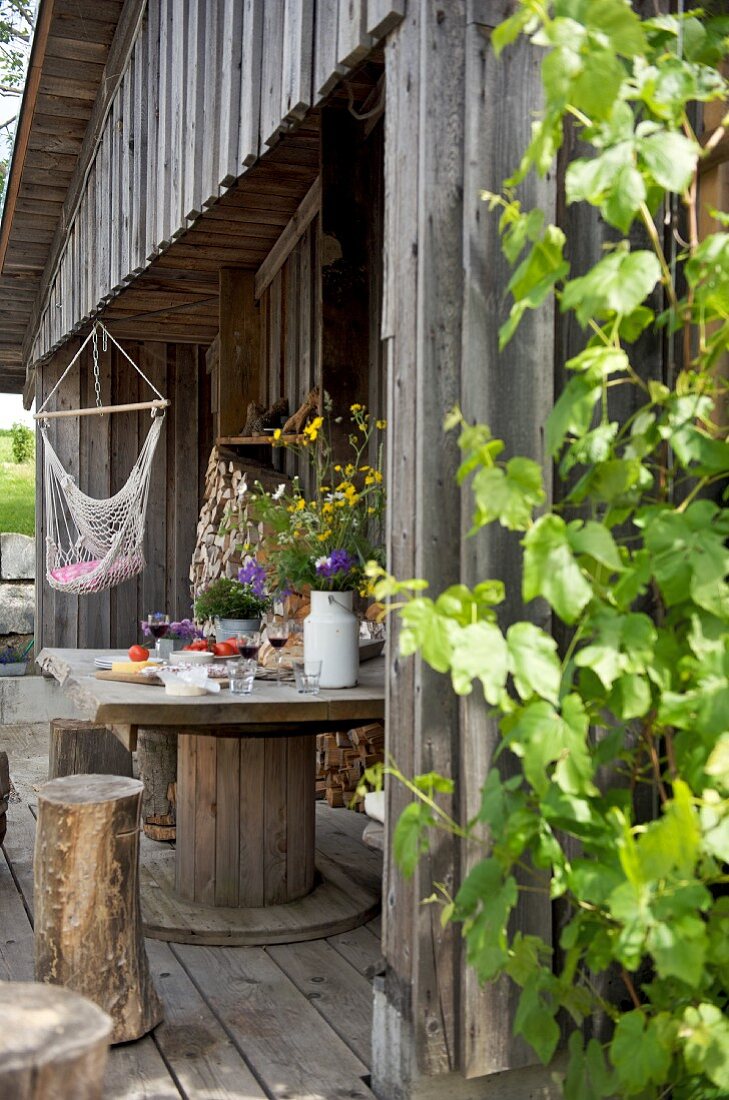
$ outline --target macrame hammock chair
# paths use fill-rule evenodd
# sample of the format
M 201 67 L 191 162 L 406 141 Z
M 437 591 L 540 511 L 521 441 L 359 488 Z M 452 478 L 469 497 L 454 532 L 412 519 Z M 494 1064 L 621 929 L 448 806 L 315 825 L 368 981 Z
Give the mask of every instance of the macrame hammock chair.
M 152 463 L 169 402 L 100 322 L 96 323 L 35 416 L 43 441 L 47 530 L 46 543 L 46 574 L 49 585 L 59 591 L 79 595 L 101 592 L 139 574 L 145 567 L 143 542 Z M 48 437 L 49 420 L 60 417 L 97 415 L 151 409 L 152 423 L 137 459 L 124 486 L 109 499 L 97 499 L 84 494 L 63 466 Z M 101 402 L 98 339 L 100 332 L 102 337 L 102 350 L 106 353 L 109 339 L 157 396 L 155 400 L 104 407 Z M 92 345 L 96 407 L 46 412 L 47 405 L 90 341 Z

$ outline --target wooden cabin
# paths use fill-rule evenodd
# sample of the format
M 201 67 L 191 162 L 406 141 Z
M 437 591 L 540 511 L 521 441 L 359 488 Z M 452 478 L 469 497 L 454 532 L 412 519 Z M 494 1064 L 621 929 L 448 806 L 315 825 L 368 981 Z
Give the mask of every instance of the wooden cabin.
M 490 31 L 510 9 L 509 0 L 42 0 L 0 231 L 0 389 L 43 402 L 97 316 L 172 403 L 151 489 L 146 545 L 148 566 L 140 578 L 83 599 L 54 592 L 44 584 L 45 501 L 38 466 L 37 644 L 86 647 L 126 646 L 136 635 L 136 621 L 150 610 L 190 611 L 189 575 L 210 450 L 274 467 L 281 457 L 239 438 L 248 402 L 287 398 L 292 411 L 316 383 L 343 409 L 358 400 L 389 420 L 387 548 L 390 568 L 401 577 L 426 576 L 436 590 L 459 579 L 515 575 L 515 538 L 499 529 L 478 541 L 465 539 L 469 507 L 453 489 L 458 447 L 441 433 L 444 414 L 457 400 L 470 418 L 484 418 L 511 448 L 545 463 L 541 425 L 552 400 L 557 352 L 562 363 L 575 336 L 546 308 L 526 318 L 505 356 L 496 349 L 507 277 L 495 225 L 479 196 L 482 188 L 498 190 L 527 139 L 541 90 L 537 58 L 522 44 L 497 62 L 489 48 Z M 553 1095 L 550 1074 L 510 1032 L 515 995 L 504 983 L 481 988 L 465 961 L 458 928 L 441 929 L 437 907 L 422 905 L 435 880 L 455 889 L 469 861 L 457 840 L 441 839 L 410 881 L 404 881 L 391 859 L 392 828 L 406 795 L 391 788 L 386 833 L 382 972 L 375 980 L 372 1091 L 382 1100 L 522 1100 Z M 428 667 L 399 657 L 393 622 L 388 657 L 387 749 L 407 774 L 437 769 L 458 779 L 458 817 L 473 815 L 497 736 L 482 699 L 457 699 Z M 56 420 L 51 430 L 58 455 L 86 492 L 103 497 L 123 484 L 150 416 L 128 417 Z M 134 402 L 141 390 L 121 354 L 103 358 L 99 382 L 104 403 Z M 83 352 L 80 371 L 72 372 L 54 397 L 59 409 L 94 403 L 91 352 Z M 528 181 L 523 196 L 565 220 L 581 217 L 558 206 L 558 179 Z M 528 895 L 517 916 L 522 928 L 550 935 L 550 904 Z M 593 222 L 581 233 L 585 256 L 601 247 Z

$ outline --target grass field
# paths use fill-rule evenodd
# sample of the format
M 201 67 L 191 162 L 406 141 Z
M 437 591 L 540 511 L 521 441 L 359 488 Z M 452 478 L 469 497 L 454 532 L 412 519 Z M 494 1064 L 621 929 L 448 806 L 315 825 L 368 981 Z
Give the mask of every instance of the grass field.
M 10 430 L 0 430 L 0 532 L 17 532 L 33 536 L 35 529 L 35 458 L 23 464 L 16 464 L 12 458 Z

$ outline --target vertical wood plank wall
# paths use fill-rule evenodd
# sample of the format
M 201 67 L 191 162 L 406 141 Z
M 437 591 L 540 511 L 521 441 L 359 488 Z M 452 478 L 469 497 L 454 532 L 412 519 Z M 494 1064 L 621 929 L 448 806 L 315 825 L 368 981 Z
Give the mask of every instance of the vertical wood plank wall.
M 458 401 L 468 419 L 484 418 L 506 440 L 509 453 L 528 454 L 542 463 L 549 486 L 552 467 L 543 451 L 542 428 L 554 386 L 555 319 L 548 309 L 530 315 L 506 354 L 498 355 L 498 328 L 504 317 L 507 274 L 500 256 L 497 225 L 478 196 L 482 188 L 499 190 L 502 179 L 514 169 L 541 93 L 537 61 L 526 47 L 516 46 L 498 63 L 488 45 L 488 30 L 506 14 L 503 0 L 454 0 L 447 6 L 427 0 L 408 5 L 405 18 L 388 37 L 386 50 L 385 265 L 383 330 L 388 362 L 389 469 L 388 534 L 389 567 L 399 576 L 425 576 L 435 593 L 456 581 L 501 577 L 512 591 L 502 626 L 519 614 L 519 542 L 499 529 L 478 539 L 467 540 L 472 502 L 454 488 L 458 456 L 455 434 L 443 435 L 443 415 Z M 421 905 L 438 881 L 456 890 L 474 857 L 447 837 L 438 837 L 409 882 L 401 876 L 388 849 L 385 855 L 383 951 L 387 964 L 374 1032 L 386 1055 L 372 1071 L 376 1094 L 401 1099 L 419 1076 L 443 1076 L 443 1096 L 449 1079 L 481 1077 L 534 1064 L 532 1052 L 511 1038 L 512 992 L 506 982 L 481 989 L 466 965 L 458 929 L 440 927 L 438 907 Z M 460 821 L 475 815 L 480 787 L 491 763 L 498 736 L 480 693 L 460 701 L 426 665 L 398 659 L 398 625 L 391 621 L 387 708 L 387 751 L 407 774 L 437 770 L 457 780 L 457 803 L 450 808 Z M 548 900 L 522 904 L 514 918 L 517 928 L 549 937 L 552 917 Z M 554 177 L 519 189 L 526 204 L 538 203 L 557 216 Z M 395 821 L 409 798 L 397 784 L 388 785 L 388 820 Z
M 139 637 L 138 620 L 151 611 L 162 610 L 175 617 L 190 615 L 189 573 L 200 501 L 198 469 L 209 453 L 212 437 L 209 387 L 202 350 L 196 346 L 147 342 L 143 344 L 125 343 L 125 348 L 172 403 L 154 460 L 145 534 L 146 569 L 141 575 L 102 593 L 80 598 L 53 590 L 45 582 L 46 501 L 42 473 L 42 447 L 38 446 L 36 539 L 38 547 L 36 641 L 39 646 L 127 647 Z M 141 412 L 102 417 L 73 418 L 50 421 L 49 437 L 66 469 L 76 478 L 80 488 L 91 496 L 106 497 L 122 488 L 150 426 L 150 414 Z M 147 388 L 116 348 L 106 356 L 100 355 L 100 382 L 103 402 L 119 403 L 139 400 Z M 72 408 L 95 403 L 91 356 L 85 351 L 49 408 Z M 38 400 L 44 400 L 67 363 L 74 348 L 53 357 L 39 369 Z
M 333 0 L 148 0 L 146 15 L 112 103 L 60 260 L 42 301 L 28 350 L 32 362 L 46 357 L 189 226 L 192 219 L 213 202 L 287 130 L 297 125 L 400 18 L 401 3 Z M 94 247 L 82 230 L 84 225 L 93 231 Z

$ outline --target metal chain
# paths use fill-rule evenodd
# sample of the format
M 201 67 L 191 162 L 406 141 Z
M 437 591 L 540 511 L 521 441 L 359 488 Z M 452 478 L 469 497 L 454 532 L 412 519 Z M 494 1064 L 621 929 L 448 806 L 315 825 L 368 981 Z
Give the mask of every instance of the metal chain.
M 95 327 L 92 336 L 93 366 L 96 403 L 98 408 L 102 407 L 100 384 L 98 341 L 97 331 Z M 106 333 L 104 330 L 104 352 L 106 349 Z

